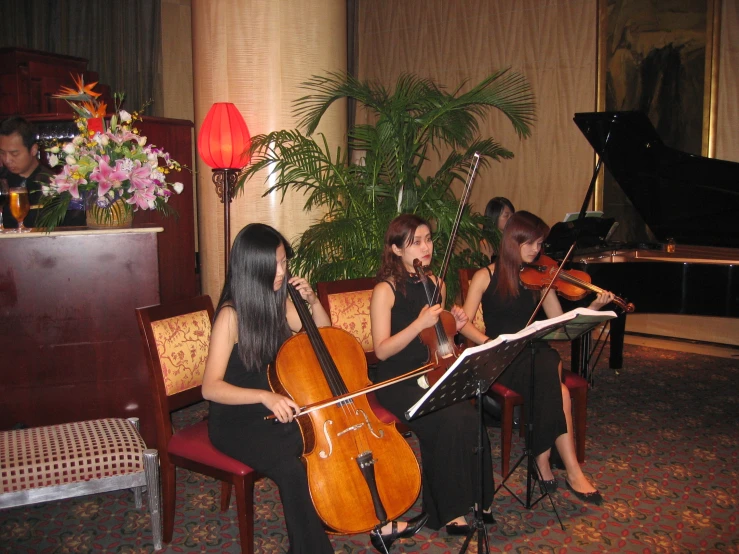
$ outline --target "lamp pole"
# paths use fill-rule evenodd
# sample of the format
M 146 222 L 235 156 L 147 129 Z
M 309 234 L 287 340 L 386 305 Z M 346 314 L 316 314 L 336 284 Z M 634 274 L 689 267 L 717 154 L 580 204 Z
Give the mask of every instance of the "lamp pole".
M 215 185 L 217 194 L 224 206 L 224 255 L 225 271 L 224 275 L 227 275 L 230 257 L 230 249 L 231 245 L 230 234 L 230 204 L 234 196 L 234 188 L 237 181 L 238 174 L 240 170 L 229 168 L 215 168 L 213 172 L 212 180 Z

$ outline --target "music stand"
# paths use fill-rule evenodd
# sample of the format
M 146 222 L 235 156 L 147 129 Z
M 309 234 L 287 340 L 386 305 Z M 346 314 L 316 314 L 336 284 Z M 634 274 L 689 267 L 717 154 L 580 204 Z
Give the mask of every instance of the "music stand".
M 535 386 L 534 382 L 536 350 L 535 341 L 553 341 L 574 340 L 587 333 L 600 324 L 618 316 L 612 311 L 597 311 L 584 308 L 578 308 L 560 316 L 547 320 L 536 322 L 525 329 L 537 328 L 530 336 L 528 342 L 531 352 L 528 417 L 526 425 L 526 431 L 524 452 L 509 471 L 495 491 L 496 493 L 503 487 L 527 509 L 532 508 L 546 496 L 550 501 L 555 514 L 563 530 L 565 529 L 547 487 L 543 482 L 542 476 L 531 449 L 533 438 L 534 400 Z M 526 502 L 524 503 L 505 483 L 524 460 L 527 460 Z M 538 478 L 541 495 L 532 502 L 534 471 Z
M 503 335 L 488 343 L 465 350 L 454 363 L 434 385 L 412 406 L 404 413 L 408 421 L 428 413 L 467 399 L 476 395 L 479 424 L 477 449 L 480 497 L 475 510 L 475 520 L 459 554 L 465 553 L 473 535 L 478 534 L 478 551 L 489 553 L 489 542 L 482 514 L 484 509 L 484 477 L 483 456 L 485 426 L 482 396 L 522 350 L 533 330 L 512 335 Z

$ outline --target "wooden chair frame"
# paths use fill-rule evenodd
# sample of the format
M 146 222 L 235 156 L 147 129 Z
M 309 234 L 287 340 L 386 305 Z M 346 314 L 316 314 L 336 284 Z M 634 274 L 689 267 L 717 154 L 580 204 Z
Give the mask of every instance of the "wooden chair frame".
M 223 456 L 247 469 L 238 473 L 233 473 L 180 456 L 169 453 L 169 443 L 174 435 L 170 413 L 203 400 L 201 385 L 167 396 L 159 356 L 151 323 L 195 312 L 207 311 L 209 320 L 213 320 L 214 311 L 210 296 L 204 295 L 170 304 L 137 308 L 136 313 L 150 371 L 156 417 L 157 445 L 160 454 L 162 482 L 164 542 L 169 543 L 173 538 L 176 486 L 176 466 L 221 480 L 221 512 L 226 511 L 230 504 L 231 486 L 235 488 L 238 522 L 242 553 L 252 554 L 254 538 L 253 525 L 253 490 L 258 474 L 249 467 L 223 455 Z M 208 425 L 205 421 L 195 425 Z

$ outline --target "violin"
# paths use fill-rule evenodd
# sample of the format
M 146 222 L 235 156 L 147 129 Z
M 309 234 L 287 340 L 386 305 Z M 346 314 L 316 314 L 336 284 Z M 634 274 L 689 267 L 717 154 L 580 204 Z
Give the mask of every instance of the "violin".
M 601 293 L 605 291 L 591 283 L 591 278 L 589 274 L 583 271 L 575 270 L 561 270 L 552 286 L 560 296 L 572 301 L 582 300 L 589 292 Z M 534 290 L 543 290 L 552 282 L 552 277 L 556 274 L 559 264 L 549 256 L 541 255 L 537 261 L 532 263 L 524 263 L 519 276 L 521 281 L 526 288 Z M 626 313 L 632 313 L 635 309 L 634 304 L 614 295 L 613 302 Z
M 434 364 L 437 368 L 418 378 L 419 385 L 423 388 L 427 388 L 439 380 L 446 371 L 454 362 L 460 354 L 460 350 L 455 344 L 453 338 L 456 333 L 456 321 L 453 315 L 447 310 L 443 310 L 436 324 L 432 327 L 426 328 L 418 336 L 429 350 L 429 362 Z M 435 297 L 436 290 L 432 291 L 430 281 L 420 260 L 415 259 L 413 263 L 417 278 L 423 284 L 428 304 L 432 306 L 439 303 L 440 299 Z
M 420 377 L 417 382 L 424 389 L 429 387 L 439 380 L 450 366 L 454 363 L 460 352 L 454 343 L 453 337 L 456 333 L 456 321 L 451 313 L 445 310 L 440 313 L 439 321 L 432 327 L 423 330 L 419 336 L 421 340 L 429 349 L 429 362 L 437 364 L 437 368 Z M 471 191 L 472 185 L 481 157 L 476 151 L 473 156 L 467 180 L 460 201 L 459 207 L 452 228 L 444 259 L 433 292 L 425 270 L 419 260 L 414 260 L 413 264 L 417 278 L 423 283 L 429 307 L 440 303 L 441 297 L 441 287 L 448 268 L 462 216 Z
M 318 328 L 298 291 L 288 282 L 288 292 L 303 325 L 303 331 L 289 338 L 279 350 L 275 362 L 268 369 L 269 384 L 274 392 L 291 398 L 302 407 L 338 397 L 344 397 L 317 409 L 302 411 L 295 416 L 304 441 L 303 463 L 306 467 L 311 497 L 317 513 L 331 533 L 352 534 L 367 532 L 401 516 L 413 505 L 420 492 L 421 476 L 419 465 L 411 447 L 392 424 L 384 424 L 372 411 L 365 394 L 349 394 L 370 385 L 364 351 L 356 337 L 341 329 L 332 327 Z

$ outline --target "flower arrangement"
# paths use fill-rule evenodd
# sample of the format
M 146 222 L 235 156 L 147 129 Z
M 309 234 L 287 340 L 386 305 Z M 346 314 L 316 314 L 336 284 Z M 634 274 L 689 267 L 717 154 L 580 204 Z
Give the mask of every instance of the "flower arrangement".
M 41 212 L 36 224 L 50 232 L 62 222 L 70 203 L 85 201 L 88 207 L 88 226 L 91 212 L 103 224 L 110 220 L 131 220 L 134 211 L 156 209 L 168 216 L 175 211 L 167 203 L 173 191 L 178 194 L 184 189 L 181 182 L 168 183 L 167 176 L 172 171 L 181 171 L 181 165 L 162 149 L 148 143 L 133 125 L 142 118 L 139 111 L 129 113 L 121 109 L 123 94 L 114 93 L 115 111 L 106 127 L 104 119 L 107 107 L 105 103 L 99 100 L 100 93 L 94 91 L 95 83 L 85 85 L 82 75 L 75 79 L 77 90 L 64 87 L 54 96 L 65 100 L 77 114 L 76 123 L 80 133 L 69 142 L 56 142 L 46 149 L 51 168 L 61 165 L 61 172 L 50 178 L 49 184 L 42 186 Z

